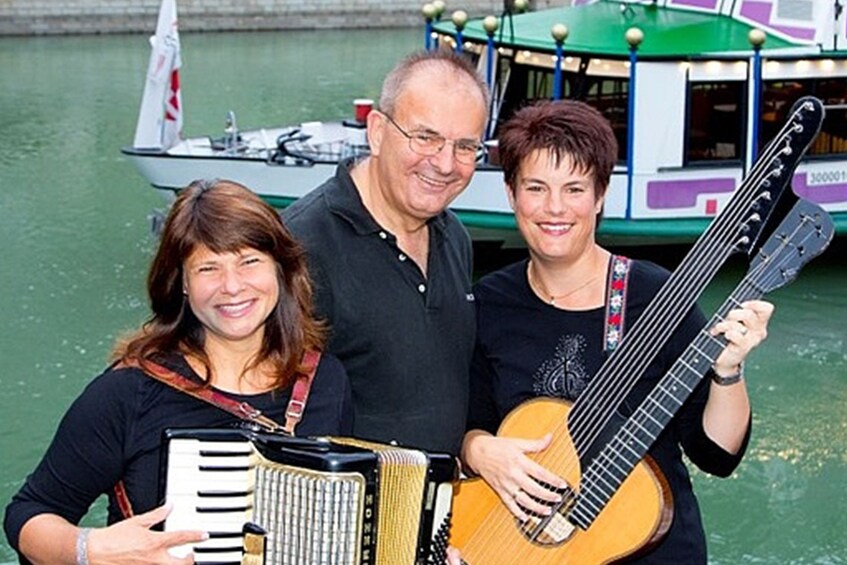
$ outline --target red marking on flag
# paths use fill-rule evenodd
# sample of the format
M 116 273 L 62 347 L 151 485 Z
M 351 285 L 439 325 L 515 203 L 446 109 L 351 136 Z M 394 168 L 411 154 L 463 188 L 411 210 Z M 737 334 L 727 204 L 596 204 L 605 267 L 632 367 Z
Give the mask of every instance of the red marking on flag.
M 178 70 L 174 69 L 171 74 L 170 89 L 170 95 L 168 101 L 168 107 L 165 114 L 165 119 L 169 121 L 176 121 L 180 112 L 179 101 L 179 77 Z

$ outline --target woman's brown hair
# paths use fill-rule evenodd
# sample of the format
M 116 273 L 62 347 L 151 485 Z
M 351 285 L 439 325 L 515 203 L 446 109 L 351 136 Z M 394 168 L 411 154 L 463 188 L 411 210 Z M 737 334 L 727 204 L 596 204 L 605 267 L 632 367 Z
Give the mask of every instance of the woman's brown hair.
M 542 101 L 520 109 L 501 126 L 498 136 L 499 157 L 506 183 L 514 188 L 522 161 L 537 149 L 549 151 L 559 163 L 564 155 L 568 155 L 576 167 L 592 175 L 596 191 L 595 197 L 599 198 L 605 195 L 617 158 L 617 142 L 608 120 L 597 110 L 583 102 L 571 100 Z
M 235 182 L 223 180 L 197 180 L 182 191 L 173 204 L 164 225 L 159 246 L 149 270 L 147 287 L 152 316 L 138 331 L 116 347 L 115 357 L 142 361 L 158 355 L 172 353 L 184 353 L 200 359 L 211 375 L 210 362 L 204 350 L 205 330 L 192 311 L 183 292 L 183 263 L 198 246 L 205 246 L 215 253 L 235 252 L 247 248 L 253 248 L 273 257 L 276 263 L 279 286 L 279 300 L 266 321 L 262 347 L 257 356 L 245 370 L 268 362 L 275 368 L 276 388 L 285 387 L 299 368 L 305 350 L 323 348 L 325 329 L 312 315 L 312 289 L 303 250 L 284 226 L 278 213 L 250 190 Z

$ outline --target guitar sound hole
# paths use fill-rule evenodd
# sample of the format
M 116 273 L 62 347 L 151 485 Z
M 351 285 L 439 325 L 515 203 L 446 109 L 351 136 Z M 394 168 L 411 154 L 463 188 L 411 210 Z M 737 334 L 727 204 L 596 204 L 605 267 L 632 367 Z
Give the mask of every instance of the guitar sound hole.
M 566 518 L 576 501 L 576 496 L 570 487 L 556 488 L 549 484 L 541 483 L 543 487 L 562 496 L 562 501 L 558 503 L 553 503 L 532 497 L 538 503 L 552 508 L 553 512 L 546 516 L 525 511 L 530 516 L 524 521 L 516 520 L 517 525 L 524 536 L 530 543 L 541 546 L 555 546 L 560 545 L 567 541 L 575 531 L 575 526 Z

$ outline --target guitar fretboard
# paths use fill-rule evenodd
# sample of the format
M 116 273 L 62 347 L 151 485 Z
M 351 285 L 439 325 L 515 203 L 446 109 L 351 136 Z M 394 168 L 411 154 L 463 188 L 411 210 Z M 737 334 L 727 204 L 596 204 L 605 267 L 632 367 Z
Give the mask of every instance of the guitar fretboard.
M 591 463 L 582 477 L 580 493 L 571 514 L 571 521 L 583 529 L 590 526 L 632 470 L 644 457 L 650 447 L 665 428 L 681 406 L 698 385 L 727 343 L 721 336 L 711 336 L 705 328 L 643 401 L 632 415 Z M 745 282 L 741 284 L 722 306 L 708 324 L 707 329 L 721 321 L 730 310 L 738 306 L 742 301 L 761 297 L 762 293 Z

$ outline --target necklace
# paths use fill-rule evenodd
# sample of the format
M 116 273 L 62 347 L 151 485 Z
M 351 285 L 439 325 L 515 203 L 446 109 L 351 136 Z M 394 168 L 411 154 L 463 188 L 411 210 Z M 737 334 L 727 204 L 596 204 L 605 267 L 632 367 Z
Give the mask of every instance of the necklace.
M 541 298 L 549 304 L 554 306 L 560 301 L 574 294 L 578 291 L 588 286 L 597 279 L 596 275 L 588 279 L 576 287 L 563 294 L 557 295 L 552 295 L 540 281 L 536 280 L 533 274 L 532 261 L 528 263 L 527 275 L 530 286 Z

